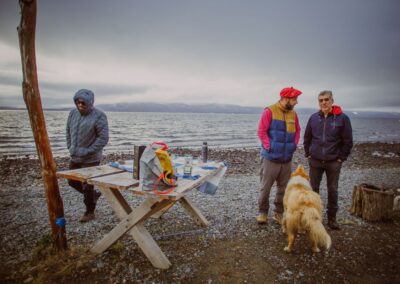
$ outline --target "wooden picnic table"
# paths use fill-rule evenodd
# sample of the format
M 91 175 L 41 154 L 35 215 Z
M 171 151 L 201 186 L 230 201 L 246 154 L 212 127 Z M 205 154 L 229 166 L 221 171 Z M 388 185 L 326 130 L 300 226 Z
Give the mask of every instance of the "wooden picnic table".
M 160 195 L 150 191 L 142 191 L 138 180 L 134 179 L 132 173 L 106 165 L 57 172 L 57 177 L 75 180 L 97 186 L 111 206 L 121 221 L 116 226 L 91 248 L 91 251 L 97 254 L 104 252 L 126 233 L 130 234 L 155 268 L 168 269 L 171 263 L 162 251 L 148 231 L 144 226 L 145 221 L 151 217 L 158 218 L 169 209 L 178 201 L 199 226 L 208 226 L 209 223 L 196 206 L 190 201 L 186 195 L 192 190 L 200 186 L 209 177 L 215 174 L 223 168 L 223 164 L 212 170 L 201 170 L 197 172 L 200 176 L 197 180 L 183 179 L 179 179 L 178 185 L 171 193 Z M 143 195 L 147 198 L 136 208 L 131 208 L 126 200 L 121 193 L 122 190 L 126 190 L 136 195 Z

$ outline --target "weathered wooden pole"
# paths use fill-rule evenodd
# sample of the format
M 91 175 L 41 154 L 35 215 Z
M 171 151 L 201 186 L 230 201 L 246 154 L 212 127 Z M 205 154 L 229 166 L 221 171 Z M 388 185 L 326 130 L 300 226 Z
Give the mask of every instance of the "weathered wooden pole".
M 65 228 L 63 203 L 60 194 L 56 174 L 56 165 L 54 161 L 48 136 L 41 101 L 38 83 L 35 49 L 35 34 L 37 6 L 36 0 L 19 0 L 21 11 L 21 19 L 18 30 L 22 67 L 23 77 L 22 90 L 23 88 L 23 97 L 28 110 L 29 116 L 37 151 L 41 166 L 46 198 L 47 199 L 48 211 L 52 232 L 55 247 L 59 250 L 65 250 L 67 247 Z

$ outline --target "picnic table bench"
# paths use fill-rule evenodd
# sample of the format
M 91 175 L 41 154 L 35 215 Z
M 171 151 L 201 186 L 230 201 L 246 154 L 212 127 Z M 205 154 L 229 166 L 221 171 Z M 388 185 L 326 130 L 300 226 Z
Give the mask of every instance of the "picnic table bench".
M 179 202 L 199 226 L 208 226 L 209 222 L 195 205 L 188 199 L 187 194 L 194 189 L 198 187 L 210 177 L 216 174 L 225 167 L 221 164 L 213 170 L 199 168 L 196 173 L 200 176 L 197 180 L 185 179 L 179 179 L 178 185 L 171 193 L 159 195 L 151 191 L 142 191 L 138 179 L 134 179 L 132 173 L 107 165 L 61 171 L 57 171 L 57 177 L 69 179 L 84 182 L 98 187 L 102 194 L 109 203 L 120 220 L 116 226 L 91 248 L 92 253 L 100 254 L 106 250 L 125 234 L 129 233 L 137 243 L 140 248 L 153 265 L 155 267 L 162 269 L 167 269 L 171 264 L 151 235 L 144 226 L 145 221 L 151 217 L 158 218 L 176 203 Z M 136 195 L 141 195 L 146 196 L 144 200 L 136 209 L 131 207 L 121 193 L 122 190 L 126 190 Z

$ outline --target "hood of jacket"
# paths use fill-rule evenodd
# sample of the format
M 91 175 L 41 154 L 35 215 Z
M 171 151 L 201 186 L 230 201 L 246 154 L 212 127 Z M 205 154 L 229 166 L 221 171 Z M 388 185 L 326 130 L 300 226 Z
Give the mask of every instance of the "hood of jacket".
M 331 112 L 328 114 L 334 114 L 332 115 L 337 116 L 343 113 L 342 109 L 341 107 L 337 105 L 333 105 L 332 108 Z M 320 114 L 323 115 L 322 111 L 320 111 Z
M 341 107 L 337 105 L 333 105 L 332 108 L 331 114 L 332 113 L 334 115 L 339 115 L 343 113 Z
M 85 89 L 81 89 L 75 94 L 73 99 L 76 106 L 76 101 L 79 99 L 83 100 L 86 104 L 87 108 L 86 114 L 90 113 L 93 109 L 94 99 L 94 93 L 90 90 Z

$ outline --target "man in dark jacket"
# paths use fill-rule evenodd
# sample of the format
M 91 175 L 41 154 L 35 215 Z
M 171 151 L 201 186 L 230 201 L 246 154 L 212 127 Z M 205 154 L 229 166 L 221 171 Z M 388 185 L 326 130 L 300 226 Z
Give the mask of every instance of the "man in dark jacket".
M 99 165 L 102 155 L 102 151 L 108 142 L 108 122 L 105 113 L 97 109 L 93 106 L 94 102 L 94 95 L 91 90 L 81 89 L 75 94 L 73 99 L 76 106 L 69 114 L 66 129 L 67 146 L 71 157 L 70 164 L 70 169 L 84 168 Z M 78 181 L 68 180 L 69 185 L 78 191 L 83 194 L 86 211 L 80 219 L 81 222 L 87 222 L 95 218 L 94 213 L 97 201 L 100 196 L 100 192 L 95 191 L 93 186 Z
M 281 223 L 283 211 L 283 198 L 287 184 L 290 178 L 291 170 L 291 161 L 300 137 L 300 126 L 296 112 L 293 110 L 297 102 L 297 98 L 302 92 L 292 87 L 282 89 L 280 93 L 280 99 L 277 103 L 265 108 L 260 120 L 258 128 L 258 136 L 261 142 L 261 165 L 260 174 L 261 190 L 259 198 L 259 215 L 255 218 L 259 224 L 265 224 L 268 222 L 269 200 L 270 191 L 274 183 L 277 182 L 277 190 L 274 203 L 275 206 L 273 218 L 276 222 Z
M 350 120 L 346 114 L 344 114 L 339 106 L 333 105 L 333 96 L 331 91 L 322 91 L 318 97 L 320 111 L 311 115 L 307 124 L 304 136 L 304 142 L 305 156 L 308 158 L 310 170 L 310 180 L 312 188 L 315 192 L 319 193 L 320 184 L 324 171 L 327 178 L 328 200 L 327 210 L 328 220 L 328 225 L 331 229 L 336 230 L 340 229 L 336 219 L 336 215 L 338 208 L 338 184 L 340 172 L 342 164 L 348 157 L 353 146 L 352 129 Z

